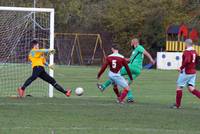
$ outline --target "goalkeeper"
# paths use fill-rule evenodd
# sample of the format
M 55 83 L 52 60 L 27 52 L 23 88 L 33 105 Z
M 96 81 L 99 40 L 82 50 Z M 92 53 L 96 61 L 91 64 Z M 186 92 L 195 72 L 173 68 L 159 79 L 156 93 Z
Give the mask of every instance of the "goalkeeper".
M 39 45 L 38 41 L 34 40 L 31 43 L 32 49 L 29 54 L 29 60 L 30 60 L 32 64 L 32 68 L 33 70 L 32 74 L 25 82 L 17 91 L 18 91 L 19 97 L 23 97 L 25 93 L 25 89 L 35 80 L 39 77 L 40 78 L 45 81 L 49 83 L 55 88 L 59 91 L 66 95 L 68 98 L 71 94 L 71 90 L 69 89 L 65 90 L 57 83 L 53 77 L 52 77 L 45 71 L 44 66 L 47 66 L 52 69 L 52 65 L 50 65 L 46 62 L 45 55 L 46 54 L 52 54 L 56 51 L 53 49 L 39 49 Z

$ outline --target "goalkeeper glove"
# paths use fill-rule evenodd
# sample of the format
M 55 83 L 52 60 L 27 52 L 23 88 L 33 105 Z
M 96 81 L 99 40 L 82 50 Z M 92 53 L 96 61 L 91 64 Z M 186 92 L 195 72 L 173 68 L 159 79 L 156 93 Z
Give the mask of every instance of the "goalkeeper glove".
M 48 65 L 49 69 L 55 70 L 53 69 L 55 69 L 55 65 L 53 63 L 52 65 Z
M 53 54 L 55 54 L 55 49 L 49 49 L 48 54 L 48 55 Z

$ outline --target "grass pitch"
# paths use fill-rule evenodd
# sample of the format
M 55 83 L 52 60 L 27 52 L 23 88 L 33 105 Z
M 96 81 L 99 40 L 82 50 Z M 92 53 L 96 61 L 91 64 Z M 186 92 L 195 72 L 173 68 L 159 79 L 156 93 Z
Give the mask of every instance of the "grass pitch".
M 192 96 L 188 91 L 184 90 L 183 100 L 182 104 L 183 108 L 178 110 L 173 109 L 169 109 L 169 107 L 175 100 L 175 90 L 176 86 L 175 82 L 179 73 L 175 71 L 144 70 L 139 78 L 134 83 L 132 87 L 137 103 L 131 104 L 120 105 L 115 102 L 116 98 L 111 87 L 102 94 L 96 87 L 96 75 L 99 68 L 93 67 L 74 67 L 58 66 L 55 71 L 55 78 L 62 86 L 73 88 L 80 86 L 85 89 L 85 94 L 80 97 L 73 95 L 69 98 L 67 98 L 55 91 L 55 97 L 53 98 L 39 97 L 35 96 L 22 99 L 3 97 L 0 98 L 0 134 L 81 134 L 120 134 L 124 133 L 129 134 L 200 134 L 199 120 L 200 114 L 200 100 Z M 106 79 L 107 74 L 105 73 L 102 81 Z M 199 83 L 200 79 L 197 79 L 197 87 L 199 87 Z

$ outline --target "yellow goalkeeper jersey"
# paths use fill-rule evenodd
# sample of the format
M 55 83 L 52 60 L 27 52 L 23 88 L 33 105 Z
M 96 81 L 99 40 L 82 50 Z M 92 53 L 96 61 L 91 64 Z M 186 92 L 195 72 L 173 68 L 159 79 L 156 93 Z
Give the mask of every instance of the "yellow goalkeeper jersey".
M 32 68 L 34 68 L 36 66 L 43 66 L 43 68 L 46 63 L 46 60 L 44 56 L 44 53 L 48 52 L 48 49 L 35 49 L 33 48 L 30 52 L 28 57 L 32 64 Z

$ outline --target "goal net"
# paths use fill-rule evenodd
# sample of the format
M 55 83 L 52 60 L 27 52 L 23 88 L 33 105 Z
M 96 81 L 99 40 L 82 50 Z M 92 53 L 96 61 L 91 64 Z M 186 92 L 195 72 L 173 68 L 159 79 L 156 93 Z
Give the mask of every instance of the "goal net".
M 30 42 L 34 39 L 38 40 L 43 48 L 54 48 L 53 43 L 54 45 L 54 9 L 38 8 L 31 8 L 9 7 L 0 7 L 0 96 L 7 96 L 16 95 L 17 88 L 23 84 L 27 78 L 31 75 L 32 71 L 31 65 L 28 59 L 28 55 L 31 49 Z M 39 79 L 38 79 L 34 82 L 27 88 L 26 92 L 27 96 L 29 94 L 33 96 L 48 96 L 53 97 L 53 88 L 46 83 Z M 48 59 L 51 64 L 53 63 L 53 54 Z M 50 71 L 50 75 L 53 76 L 53 71 Z
M 56 33 L 55 36 L 55 49 L 56 49 L 58 53 L 56 53 L 55 58 L 56 64 L 67 65 L 99 65 L 104 59 L 106 55 L 104 49 L 102 42 L 102 40 L 100 34 L 94 34 L 74 33 Z

